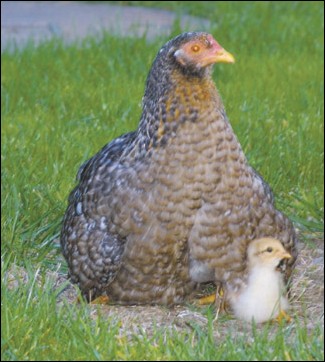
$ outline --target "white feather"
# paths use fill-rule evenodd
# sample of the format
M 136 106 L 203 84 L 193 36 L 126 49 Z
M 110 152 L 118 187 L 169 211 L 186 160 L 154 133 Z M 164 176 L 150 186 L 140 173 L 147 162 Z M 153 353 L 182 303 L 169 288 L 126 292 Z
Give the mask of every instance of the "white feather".
M 231 297 L 231 302 L 234 313 L 239 318 L 248 321 L 254 320 L 257 323 L 261 323 L 278 316 L 281 310 L 286 310 L 289 305 L 287 298 L 283 295 L 284 291 L 284 287 L 281 274 L 277 271 L 266 267 L 256 266 L 250 271 L 247 286 L 239 295 Z

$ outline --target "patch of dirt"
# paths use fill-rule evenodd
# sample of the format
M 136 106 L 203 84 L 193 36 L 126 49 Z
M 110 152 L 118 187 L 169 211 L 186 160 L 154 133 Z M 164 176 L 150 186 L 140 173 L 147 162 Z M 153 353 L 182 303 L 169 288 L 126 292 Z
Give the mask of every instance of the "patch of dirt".
M 162 329 L 166 332 L 174 330 L 179 331 L 192 331 L 197 325 L 204 330 L 208 327 L 208 320 L 205 315 L 207 307 L 198 307 L 195 298 L 190 305 L 181 305 L 170 308 L 159 306 L 130 306 L 108 305 L 88 305 L 95 320 L 99 312 L 102 317 L 111 318 L 119 327 L 119 334 L 130 338 L 134 334 L 139 335 L 143 334 L 152 335 L 155 330 Z M 291 293 L 291 306 L 289 313 L 293 318 L 306 325 L 311 332 L 319 322 L 324 323 L 324 244 L 322 240 L 317 240 L 308 246 L 303 243 L 299 243 L 299 254 L 294 272 Z M 58 297 L 58 306 L 64 303 L 77 303 L 78 297 L 77 288 L 68 282 L 66 275 L 55 271 L 47 271 L 46 279 L 54 280 L 55 290 L 61 290 Z M 236 320 L 230 315 L 221 315 L 218 320 L 214 322 L 214 334 L 217 339 L 230 333 L 228 331 L 235 331 L 236 335 L 245 334 L 251 329 L 248 323 Z M 28 282 L 28 273 L 22 268 L 15 266 L 8 271 L 7 279 L 9 288 L 17 288 L 19 284 Z M 41 283 L 41 278 L 36 275 L 36 282 Z
M 292 316 L 296 315 L 300 318 L 307 318 L 307 325 L 311 330 L 315 324 L 320 321 L 324 322 L 324 240 L 315 240 L 313 247 L 307 246 L 303 243 L 298 243 L 299 253 L 295 270 L 293 276 L 291 292 L 291 302 Z

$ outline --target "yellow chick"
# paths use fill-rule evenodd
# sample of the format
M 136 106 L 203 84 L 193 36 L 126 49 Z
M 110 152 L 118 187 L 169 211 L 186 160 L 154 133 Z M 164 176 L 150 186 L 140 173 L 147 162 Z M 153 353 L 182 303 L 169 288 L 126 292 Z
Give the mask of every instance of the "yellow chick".
M 282 274 L 279 266 L 284 259 L 290 259 L 291 255 L 286 251 L 280 241 L 272 238 L 262 238 L 251 241 L 247 249 L 248 277 L 246 286 L 238 292 L 229 294 L 229 302 L 236 317 L 246 321 L 253 321 L 260 323 L 276 318 L 280 318 L 286 315 L 284 312 L 289 306 Z

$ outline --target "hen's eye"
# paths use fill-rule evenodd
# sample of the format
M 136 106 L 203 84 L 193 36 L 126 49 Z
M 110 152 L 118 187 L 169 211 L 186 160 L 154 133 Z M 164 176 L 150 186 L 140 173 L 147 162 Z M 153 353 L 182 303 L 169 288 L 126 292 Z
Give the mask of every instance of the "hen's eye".
M 192 49 L 193 52 L 198 52 L 200 49 L 201 48 L 197 45 L 193 45 L 191 49 Z
M 273 248 L 271 247 L 269 247 L 265 250 L 270 253 L 273 251 Z

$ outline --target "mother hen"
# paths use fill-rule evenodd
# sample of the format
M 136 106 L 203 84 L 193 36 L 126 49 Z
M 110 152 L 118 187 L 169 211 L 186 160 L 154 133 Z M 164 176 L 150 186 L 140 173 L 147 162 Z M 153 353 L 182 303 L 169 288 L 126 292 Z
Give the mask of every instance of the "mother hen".
M 77 176 L 78 184 L 70 195 L 61 233 L 61 245 L 68 264 L 71 280 L 78 284 L 85 298 L 91 300 L 106 293 L 111 300 L 127 304 L 142 304 L 149 303 L 172 304 L 182 302 L 198 283 L 213 281 L 223 283 L 226 290 L 236 291 L 246 280 L 246 247 L 253 239 L 270 236 L 281 240 L 285 248 L 293 257 L 286 270 L 289 277 L 296 255 L 296 239 L 294 229 L 290 221 L 275 208 L 270 188 L 249 165 L 228 120 L 220 97 L 211 77 L 213 63 L 234 63 L 234 57 L 224 50 L 210 34 L 200 32 L 181 34 L 164 45 L 157 55 L 148 76 L 143 101 L 143 111 L 137 130 L 121 136 L 109 143 L 81 167 Z

